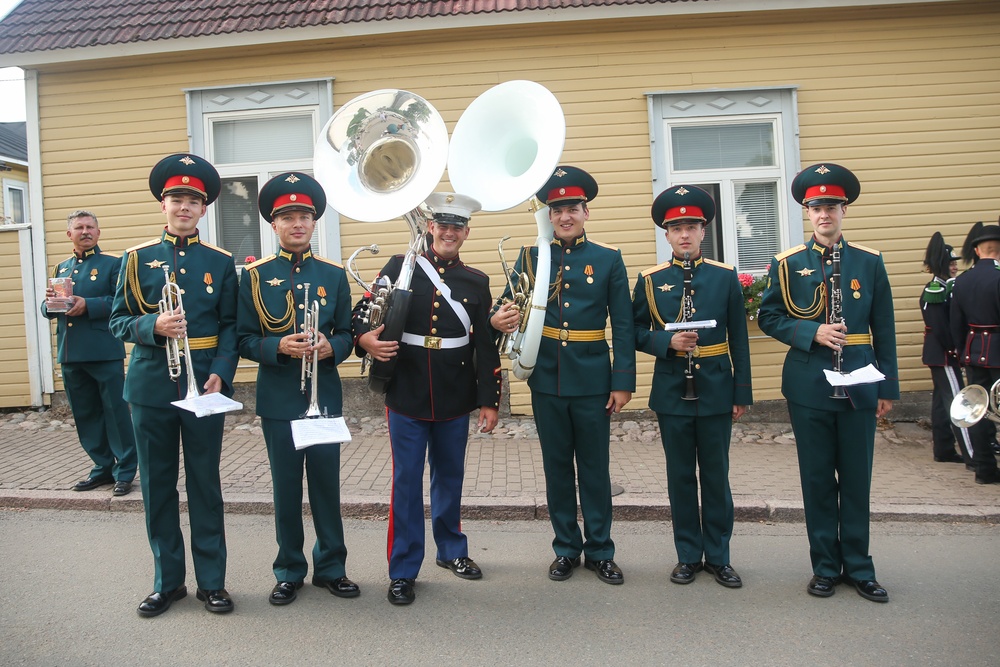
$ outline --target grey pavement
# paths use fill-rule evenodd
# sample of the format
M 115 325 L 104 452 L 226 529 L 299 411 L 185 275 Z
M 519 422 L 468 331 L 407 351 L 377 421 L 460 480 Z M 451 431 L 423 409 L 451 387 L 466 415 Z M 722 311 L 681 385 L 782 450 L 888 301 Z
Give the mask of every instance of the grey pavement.
M 913 422 L 882 423 L 877 434 L 872 489 L 873 520 L 896 520 L 1000 523 L 1000 485 L 978 485 L 962 464 L 932 462 L 930 432 Z M 0 415 L 0 506 L 125 511 L 143 511 L 138 485 L 128 497 L 112 498 L 110 485 L 86 492 L 73 492 L 69 488 L 88 473 L 91 463 L 78 444 L 71 417 L 64 407 L 41 412 L 27 411 Z M 537 435 L 530 418 L 506 417 L 493 435 L 473 434 L 468 444 L 463 515 L 470 519 L 546 519 L 545 484 Z M 803 520 L 794 438 L 787 423 L 751 421 L 734 425 L 730 477 L 738 521 L 783 522 Z M 669 518 L 664 456 L 656 423 L 647 413 L 627 413 L 614 420 L 611 450 L 611 479 L 622 490 L 614 499 L 616 520 L 660 520 Z M 344 517 L 377 518 L 387 517 L 391 487 L 391 455 L 383 415 L 350 419 L 353 441 L 342 446 L 340 482 Z M 271 479 L 259 422 L 249 413 L 228 416 L 221 463 L 223 491 L 228 513 L 271 513 Z M 425 497 L 430 484 L 425 473 Z M 179 487 L 183 496 L 183 471 Z

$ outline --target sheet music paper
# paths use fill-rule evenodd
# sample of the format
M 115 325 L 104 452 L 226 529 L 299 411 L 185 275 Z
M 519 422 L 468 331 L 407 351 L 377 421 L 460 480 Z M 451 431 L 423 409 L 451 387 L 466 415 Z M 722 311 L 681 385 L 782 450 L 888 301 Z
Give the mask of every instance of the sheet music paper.
M 197 418 L 201 418 L 210 415 L 239 410 L 243 409 L 243 404 L 227 397 L 219 392 L 213 392 L 190 399 L 185 399 L 171 402 L 171 404 L 177 407 L 191 412 L 195 414 Z
M 665 331 L 683 331 L 715 328 L 717 325 L 717 320 L 713 319 L 705 320 L 667 323 L 663 326 Z
M 334 418 L 315 418 L 292 420 L 291 425 L 293 442 L 296 450 L 300 450 L 317 444 L 337 444 L 350 442 L 352 438 L 344 417 L 336 417 Z
M 853 386 L 878 382 L 885 379 L 885 375 L 875 368 L 873 364 L 869 364 L 866 366 L 848 373 L 838 373 L 832 370 L 824 369 L 827 380 L 831 386 Z

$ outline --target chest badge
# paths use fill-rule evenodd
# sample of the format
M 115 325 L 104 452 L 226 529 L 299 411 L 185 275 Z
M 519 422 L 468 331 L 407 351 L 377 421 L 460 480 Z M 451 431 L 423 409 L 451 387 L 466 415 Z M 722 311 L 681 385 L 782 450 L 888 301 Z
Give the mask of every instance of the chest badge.
M 811 274 L 815 272 L 815 269 L 805 268 L 795 272 L 798 274 L 804 277 L 810 276 Z
M 204 282 L 206 285 L 206 292 L 210 294 L 214 292 L 213 283 L 213 279 L 211 273 L 207 272 L 204 275 Z
M 324 286 L 319 286 L 317 289 L 317 294 L 320 298 L 320 303 L 323 307 L 327 305 L 327 301 L 325 297 L 327 296 L 327 292 Z
M 861 287 L 860 282 L 856 279 L 851 279 L 850 287 L 853 291 L 853 298 L 857 299 L 861 299 L 861 293 L 860 291 Z
M 273 287 L 277 287 L 281 285 L 284 281 L 283 279 L 279 279 L 276 277 L 270 280 L 266 281 L 267 284 Z
M 157 259 L 147 263 L 146 264 L 149 268 L 154 269 L 158 269 L 162 267 L 165 263 Z
M 59 273 L 63 273 L 69 270 L 69 267 L 63 267 L 59 269 Z
M 97 279 L 98 273 L 98 269 L 94 268 L 96 269 L 92 269 L 90 276 L 90 280 L 92 281 L 96 281 Z
M 589 284 L 593 284 L 594 280 L 593 278 L 594 272 L 593 266 L 588 264 L 584 269 L 584 273 L 587 277 L 586 282 Z
M 669 292 L 673 289 L 674 285 L 666 283 L 658 287 L 658 289 L 664 292 Z

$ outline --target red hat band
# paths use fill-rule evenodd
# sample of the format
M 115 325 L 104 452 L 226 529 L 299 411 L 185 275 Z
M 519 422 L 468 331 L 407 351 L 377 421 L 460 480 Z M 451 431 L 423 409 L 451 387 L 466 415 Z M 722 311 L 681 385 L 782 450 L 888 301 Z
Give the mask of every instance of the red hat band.
M 587 199 L 586 194 L 583 188 L 575 186 L 561 187 L 550 190 L 546 198 L 546 202 L 550 203 L 565 200 L 574 199 Z
M 316 210 L 311 197 L 305 194 L 293 193 L 282 195 L 276 198 L 273 204 L 272 215 L 282 209 L 292 207 L 300 208 L 312 211 L 315 215 Z
M 176 175 L 169 178 L 164 185 L 162 194 L 166 194 L 170 191 L 176 189 L 182 189 L 191 190 L 200 193 L 203 197 L 207 197 L 206 187 L 202 181 L 195 177 L 187 175 Z
M 703 211 L 700 207 L 690 205 L 673 207 L 667 210 L 664 216 L 664 223 L 676 222 L 681 220 L 690 219 L 697 220 L 701 222 L 705 222 L 706 218 Z
M 844 201 L 848 199 L 844 190 L 841 186 L 835 185 L 816 185 L 807 189 L 803 198 L 803 202 L 807 202 L 814 199 L 838 199 Z

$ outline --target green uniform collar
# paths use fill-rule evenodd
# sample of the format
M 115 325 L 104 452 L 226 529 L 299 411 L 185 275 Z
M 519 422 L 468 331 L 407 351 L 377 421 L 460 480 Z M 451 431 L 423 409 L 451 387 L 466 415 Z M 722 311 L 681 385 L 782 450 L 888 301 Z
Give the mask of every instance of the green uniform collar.
M 294 264 L 298 264 L 307 259 L 312 257 L 311 246 L 303 252 L 299 253 L 286 250 L 283 248 L 279 248 L 277 255 L 280 258 L 286 259 Z
M 77 253 L 74 248 L 73 255 L 79 260 L 87 259 L 87 258 L 101 253 L 99 246 L 95 245 L 91 250 L 85 251 L 82 255 Z
M 696 268 L 705 261 L 703 255 L 699 254 L 700 255 L 692 260 L 692 268 Z M 684 263 L 683 259 L 673 257 L 671 265 L 683 268 Z
M 185 247 L 197 244 L 200 244 L 199 234 L 197 230 L 191 235 L 184 237 L 171 234 L 165 227 L 160 241 L 168 243 L 177 247 Z
M 558 245 L 561 247 L 572 247 L 580 245 L 586 242 L 586 231 L 582 235 L 572 240 L 564 242 L 560 239 L 555 236 L 551 242 L 552 245 Z
M 844 241 L 842 236 L 835 242 L 832 248 L 823 244 L 814 236 L 805 244 L 814 251 L 822 255 L 834 249 L 843 250 L 844 245 Z

